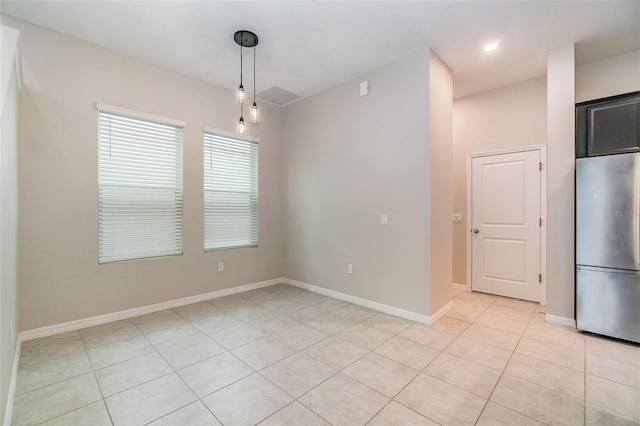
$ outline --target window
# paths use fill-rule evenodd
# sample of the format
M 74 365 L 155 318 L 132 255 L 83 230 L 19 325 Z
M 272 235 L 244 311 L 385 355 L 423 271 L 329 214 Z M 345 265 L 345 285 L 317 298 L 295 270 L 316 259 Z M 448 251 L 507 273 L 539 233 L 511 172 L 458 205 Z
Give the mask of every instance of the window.
M 210 250 L 245 247 L 254 247 L 258 245 L 258 142 L 219 135 L 205 130 L 204 135 L 204 250 Z
M 98 183 L 99 189 L 98 221 L 99 263 L 182 254 L 182 230 L 183 208 L 182 167 L 183 122 L 132 112 L 98 103 L 99 139 Z

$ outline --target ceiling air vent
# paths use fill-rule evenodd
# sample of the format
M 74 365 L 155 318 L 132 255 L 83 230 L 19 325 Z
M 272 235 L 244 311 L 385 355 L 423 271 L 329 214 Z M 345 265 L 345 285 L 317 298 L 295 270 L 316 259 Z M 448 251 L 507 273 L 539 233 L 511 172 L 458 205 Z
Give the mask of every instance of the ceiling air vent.
M 263 91 L 257 95 L 258 98 L 268 103 L 278 106 L 284 106 L 300 98 L 300 96 L 281 88 L 277 86 L 274 86 L 270 88 Z

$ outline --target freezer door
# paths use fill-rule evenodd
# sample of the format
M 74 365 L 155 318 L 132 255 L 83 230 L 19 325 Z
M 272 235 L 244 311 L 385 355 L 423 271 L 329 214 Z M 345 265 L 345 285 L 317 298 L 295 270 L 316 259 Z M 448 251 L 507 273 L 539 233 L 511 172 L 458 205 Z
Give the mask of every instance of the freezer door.
M 632 270 L 640 269 L 639 207 L 640 199 L 640 154 L 622 154 L 577 159 L 576 170 L 576 264 Z
M 640 343 L 640 275 L 636 272 L 604 270 L 600 268 L 579 267 L 576 276 L 576 320 L 578 329 L 634 342 Z

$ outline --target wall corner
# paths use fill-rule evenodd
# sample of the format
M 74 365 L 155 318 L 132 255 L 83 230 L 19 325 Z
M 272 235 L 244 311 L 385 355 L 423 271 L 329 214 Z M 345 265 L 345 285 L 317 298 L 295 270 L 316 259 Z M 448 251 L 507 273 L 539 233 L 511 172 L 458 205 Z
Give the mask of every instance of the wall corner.
M 575 51 L 573 43 L 548 51 L 547 84 L 547 162 L 548 166 L 547 183 L 548 196 L 547 213 L 547 289 L 548 313 L 554 316 L 569 318 L 574 318 L 574 279 L 575 261 L 574 257 L 575 195 Z
M 431 211 L 430 272 L 430 314 L 438 312 L 451 302 L 452 288 L 452 237 L 451 216 L 453 201 L 453 154 L 452 150 L 453 132 L 453 81 L 452 72 L 433 50 L 430 50 L 429 65 L 429 132 L 430 154 L 430 207 Z

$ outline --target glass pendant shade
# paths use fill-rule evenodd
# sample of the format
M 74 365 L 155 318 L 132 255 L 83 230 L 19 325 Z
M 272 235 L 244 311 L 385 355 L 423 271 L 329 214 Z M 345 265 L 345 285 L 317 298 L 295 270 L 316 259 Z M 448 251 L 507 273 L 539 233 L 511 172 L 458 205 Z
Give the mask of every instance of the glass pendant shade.
M 246 98 L 246 96 L 244 88 L 242 84 L 241 83 L 237 90 L 236 95 L 236 99 L 238 104 L 243 104 Z
M 239 137 L 243 137 L 245 136 L 246 128 L 245 122 L 243 117 L 241 116 L 238 122 L 237 129 L 237 133 Z
M 250 122 L 255 124 L 260 123 L 260 111 L 255 101 L 254 101 L 250 109 Z

